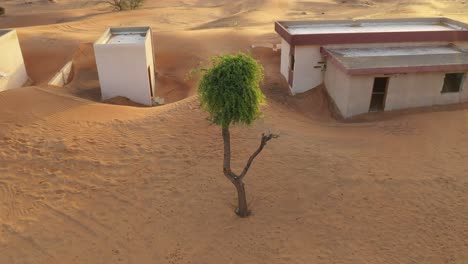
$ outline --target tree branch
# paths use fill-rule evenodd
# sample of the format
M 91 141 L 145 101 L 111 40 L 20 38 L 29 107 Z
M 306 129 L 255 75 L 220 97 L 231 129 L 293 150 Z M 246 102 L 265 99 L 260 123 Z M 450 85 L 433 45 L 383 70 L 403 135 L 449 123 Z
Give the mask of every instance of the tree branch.
M 268 142 L 269 141 L 274 138 L 278 138 L 278 135 L 270 133 L 266 135 L 263 132 L 260 144 L 257 150 L 252 154 L 248 160 L 246 165 L 244 168 L 244 169 L 238 178 L 241 180 L 244 178 L 248 171 L 251 165 L 254 160 L 263 149 Z

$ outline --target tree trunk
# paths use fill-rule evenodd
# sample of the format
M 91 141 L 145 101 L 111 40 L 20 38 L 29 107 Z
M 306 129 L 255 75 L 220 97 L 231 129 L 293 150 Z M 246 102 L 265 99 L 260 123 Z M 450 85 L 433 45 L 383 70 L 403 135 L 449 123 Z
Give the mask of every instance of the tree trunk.
M 224 147 L 224 151 L 223 168 L 223 172 L 226 177 L 232 182 L 233 182 L 233 180 L 230 161 L 231 161 L 230 139 L 230 134 L 229 127 L 224 127 L 222 128 L 222 132 Z
M 245 184 L 241 181 L 243 180 L 236 180 L 234 183 L 235 186 L 237 190 L 238 196 L 238 207 L 236 210 L 236 214 L 241 217 L 247 217 L 250 213 L 250 211 L 248 209 L 246 195 L 244 185 Z
M 241 217 L 246 217 L 251 213 L 248 209 L 246 195 L 244 186 L 243 179 L 248 171 L 252 163 L 257 156 L 263 149 L 267 142 L 274 138 L 276 138 L 279 136 L 270 133 L 266 135 L 262 134 L 261 142 L 257 150 L 251 155 L 246 164 L 243 171 L 240 175 L 235 174 L 231 169 L 231 158 L 230 139 L 230 135 L 229 126 L 222 126 L 222 132 L 224 148 L 223 172 L 226 177 L 236 188 L 238 195 L 238 207 L 235 212 Z
M 250 214 L 247 206 L 247 202 L 244 184 L 241 178 L 236 175 L 236 174 L 232 172 L 230 164 L 231 162 L 230 139 L 230 133 L 228 127 L 222 127 L 222 131 L 224 146 L 224 152 L 223 171 L 225 175 L 233 184 L 236 188 L 238 195 L 238 207 L 235 211 L 238 216 L 242 217 L 246 217 Z

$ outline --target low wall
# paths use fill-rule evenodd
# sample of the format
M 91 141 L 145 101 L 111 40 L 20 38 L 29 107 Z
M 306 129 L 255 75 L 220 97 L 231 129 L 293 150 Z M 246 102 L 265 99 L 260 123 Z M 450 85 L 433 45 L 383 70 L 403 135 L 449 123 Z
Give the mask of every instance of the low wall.
M 293 80 L 292 93 L 295 94 L 305 92 L 318 86 L 323 83 L 323 74 L 320 62 L 323 61 L 322 55 L 320 52 L 320 46 L 295 46 L 295 60 Z M 319 68 L 314 68 L 317 66 Z
M 418 73 L 416 74 L 411 74 L 395 76 L 392 76 L 389 81 L 385 106 L 385 110 L 393 110 L 417 107 L 460 103 L 468 101 L 468 82 L 464 81 L 464 86 L 459 92 L 449 93 L 441 93 L 445 77 L 445 73 Z
M 73 70 L 73 62 L 71 61 L 69 61 L 62 67 L 48 83 L 50 85 L 58 86 L 60 87 L 65 85 L 68 84 L 72 76 Z

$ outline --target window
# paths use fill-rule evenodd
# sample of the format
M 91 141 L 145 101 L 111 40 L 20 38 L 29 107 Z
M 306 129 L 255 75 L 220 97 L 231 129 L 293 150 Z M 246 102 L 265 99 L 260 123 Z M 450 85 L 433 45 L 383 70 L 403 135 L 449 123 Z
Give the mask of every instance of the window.
M 465 73 L 450 73 L 445 75 L 443 87 L 441 92 L 444 93 L 451 93 L 460 92 L 464 78 Z
M 290 62 L 289 69 L 292 71 L 294 71 L 295 60 L 295 56 L 294 55 L 290 55 Z

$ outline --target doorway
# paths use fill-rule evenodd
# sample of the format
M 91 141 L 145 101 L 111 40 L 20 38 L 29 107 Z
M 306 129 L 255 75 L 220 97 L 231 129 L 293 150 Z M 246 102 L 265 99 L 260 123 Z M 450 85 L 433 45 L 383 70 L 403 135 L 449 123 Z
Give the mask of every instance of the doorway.
M 151 68 L 152 67 L 148 66 L 148 75 L 150 90 L 151 97 L 153 97 L 153 88 L 151 74 Z
M 369 112 L 372 112 L 383 111 L 385 107 L 385 102 L 389 78 L 387 77 L 378 77 L 374 79 L 374 82 L 371 96 L 371 100 L 369 110 Z

